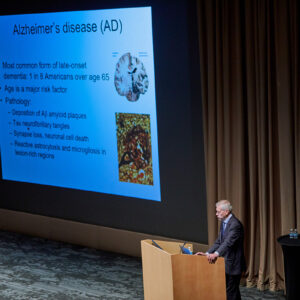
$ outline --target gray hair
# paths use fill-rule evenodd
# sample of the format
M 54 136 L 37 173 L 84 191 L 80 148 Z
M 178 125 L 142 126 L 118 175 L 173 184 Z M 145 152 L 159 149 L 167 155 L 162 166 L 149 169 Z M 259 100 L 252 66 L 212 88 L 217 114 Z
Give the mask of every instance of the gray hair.
M 216 203 L 216 207 L 220 207 L 222 211 L 223 210 L 227 210 L 231 212 L 232 211 L 232 207 L 231 203 L 227 200 L 221 200 Z

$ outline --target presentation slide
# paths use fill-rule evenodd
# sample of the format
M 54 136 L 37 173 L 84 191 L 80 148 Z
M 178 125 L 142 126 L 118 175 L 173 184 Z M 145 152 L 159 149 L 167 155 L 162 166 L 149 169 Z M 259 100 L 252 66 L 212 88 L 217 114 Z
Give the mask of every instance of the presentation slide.
M 0 36 L 2 43 L 0 51 L 0 109 L 1 131 L 0 135 L 2 178 L 6 180 L 46 185 L 157 201 L 161 201 L 157 119 L 152 24 L 152 8 L 142 7 L 15 15 L 0 16 Z
M 0 189 L 2 193 L 0 208 L 78 222 L 202 243 L 207 243 L 207 222 L 206 187 L 199 47 L 198 1 L 174 0 L 170 1 L 148 0 L 23 1 L 11 0 L 1 4 L 0 19 Z

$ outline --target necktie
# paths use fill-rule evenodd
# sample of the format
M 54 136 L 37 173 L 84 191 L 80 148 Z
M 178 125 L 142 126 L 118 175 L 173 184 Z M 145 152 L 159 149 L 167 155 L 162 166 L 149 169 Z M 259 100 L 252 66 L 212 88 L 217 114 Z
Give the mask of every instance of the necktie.
M 221 224 L 221 237 L 223 240 L 225 228 L 225 224 L 223 221 Z

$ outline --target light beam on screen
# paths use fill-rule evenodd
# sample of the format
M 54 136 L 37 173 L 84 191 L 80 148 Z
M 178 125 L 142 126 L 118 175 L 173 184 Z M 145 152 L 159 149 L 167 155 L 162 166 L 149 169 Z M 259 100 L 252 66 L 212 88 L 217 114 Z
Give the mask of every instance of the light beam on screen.
M 151 7 L 137 7 L 133 8 L 2 16 L 0 18 L 0 38 L 6 41 L 5 47 L 1 47 L 1 113 L 1 149 L 2 179 L 84 190 L 157 201 L 161 201 L 159 167 L 153 44 Z

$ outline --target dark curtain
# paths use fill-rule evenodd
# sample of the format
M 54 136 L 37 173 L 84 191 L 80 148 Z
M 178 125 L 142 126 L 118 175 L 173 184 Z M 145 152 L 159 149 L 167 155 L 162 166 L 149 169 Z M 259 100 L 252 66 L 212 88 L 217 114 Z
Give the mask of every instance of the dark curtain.
M 290 228 L 300 227 L 300 110 L 299 75 L 300 71 L 299 60 L 299 22 L 300 0 L 247 0 L 243 1 L 233 0 L 198 0 L 202 96 L 204 116 L 204 125 L 208 210 L 209 244 L 213 243 L 218 231 L 218 226 L 215 214 L 215 202 L 221 199 L 227 199 L 232 202 L 235 213 L 245 225 L 245 247 L 247 263 L 246 282 L 249 287 L 255 285 L 260 289 L 270 288 L 270 290 L 283 289 L 284 277 L 282 252 L 277 237 L 288 233 Z

